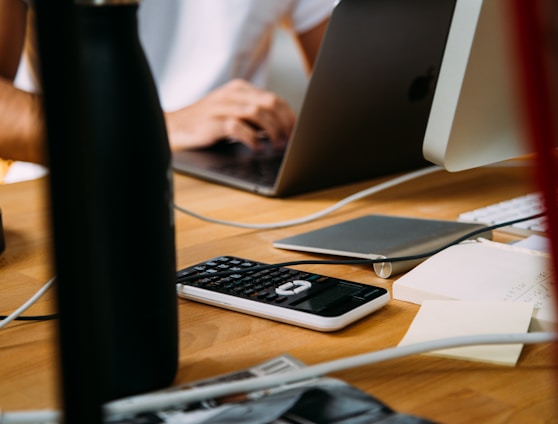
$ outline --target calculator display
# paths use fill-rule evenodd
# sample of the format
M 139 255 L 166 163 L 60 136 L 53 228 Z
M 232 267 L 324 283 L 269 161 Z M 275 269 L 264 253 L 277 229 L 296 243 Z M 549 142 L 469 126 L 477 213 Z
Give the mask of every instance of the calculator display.
M 292 305 L 300 309 L 317 312 L 321 311 L 333 304 L 347 299 L 347 297 L 360 291 L 360 289 L 356 286 L 340 283 L 331 286 L 327 289 L 322 291 L 311 297 L 300 302 L 301 303 L 296 302 Z

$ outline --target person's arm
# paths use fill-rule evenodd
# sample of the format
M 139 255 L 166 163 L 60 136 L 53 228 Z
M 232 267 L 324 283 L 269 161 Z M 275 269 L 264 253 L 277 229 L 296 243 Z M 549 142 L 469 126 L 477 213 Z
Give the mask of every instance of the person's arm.
M 321 43 L 326 31 L 329 20 L 328 18 L 311 29 L 296 36 L 297 41 L 301 48 L 304 57 L 308 72 L 312 70 L 314 64 L 320 48 Z
M 26 9 L 27 7 L 22 0 L 0 0 L 0 75 L 6 78 L 14 79 L 18 67 L 25 37 Z
M 42 102 L 39 96 L 16 88 L 13 83 L 18 67 L 24 43 L 26 28 L 27 5 L 21 0 L 0 0 L 0 158 L 43 163 L 45 159 L 43 154 L 44 134 L 44 128 L 42 108 Z
M 282 146 L 287 141 L 294 126 L 296 116 L 284 100 L 274 93 L 256 88 L 245 81 L 234 80 L 216 90 L 192 105 L 175 112 L 165 113 L 171 148 L 175 150 L 209 147 L 220 139 L 227 138 L 239 141 L 254 149 L 259 148 L 259 135 L 264 134 L 275 146 Z M 329 20 L 328 18 L 308 31 L 297 35 L 297 41 L 301 47 L 307 68 L 310 73 L 317 56 Z

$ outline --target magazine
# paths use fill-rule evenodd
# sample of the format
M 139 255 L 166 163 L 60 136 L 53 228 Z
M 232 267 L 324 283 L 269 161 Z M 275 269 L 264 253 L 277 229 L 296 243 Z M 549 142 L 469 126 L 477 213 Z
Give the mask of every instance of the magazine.
M 428 420 L 396 412 L 368 394 L 337 379 L 326 377 L 320 377 L 268 389 L 205 401 L 187 405 L 179 405 L 163 410 L 124 416 L 115 416 L 105 419 L 106 424 L 227 424 L 235 423 L 250 424 L 312 424 L 316 423 L 357 424 L 370 423 L 387 420 L 391 423 L 420 424 L 433 423 Z M 283 373 L 296 370 L 305 366 L 302 362 L 289 355 L 285 354 L 250 368 L 204 380 L 172 387 L 156 393 L 168 393 L 193 389 L 209 385 Z

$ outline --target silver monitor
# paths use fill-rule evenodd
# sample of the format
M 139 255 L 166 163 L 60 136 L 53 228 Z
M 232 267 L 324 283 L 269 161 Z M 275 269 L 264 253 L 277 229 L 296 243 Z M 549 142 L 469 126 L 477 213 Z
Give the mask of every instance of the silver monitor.
M 523 134 L 523 114 L 520 103 L 519 82 L 517 81 L 511 17 L 507 0 L 457 0 L 425 134 L 423 153 L 426 159 L 451 171 L 459 171 L 509 159 L 529 153 L 531 147 Z

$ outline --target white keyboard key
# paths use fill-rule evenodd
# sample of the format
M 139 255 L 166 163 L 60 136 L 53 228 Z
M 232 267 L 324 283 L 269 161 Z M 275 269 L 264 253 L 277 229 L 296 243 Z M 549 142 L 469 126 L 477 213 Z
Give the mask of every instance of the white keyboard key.
M 482 223 L 489 225 L 500 223 L 538 214 L 544 211 L 541 197 L 539 193 L 531 193 L 526 195 L 514 198 L 471 211 L 467 211 L 459 215 L 458 221 Z M 547 235 L 548 227 L 546 217 L 539 218 L 514 224 L 513 226 L 504 227 L 499 230 L 518 235 L 523 235 L 527 236 L 532 234 Z

